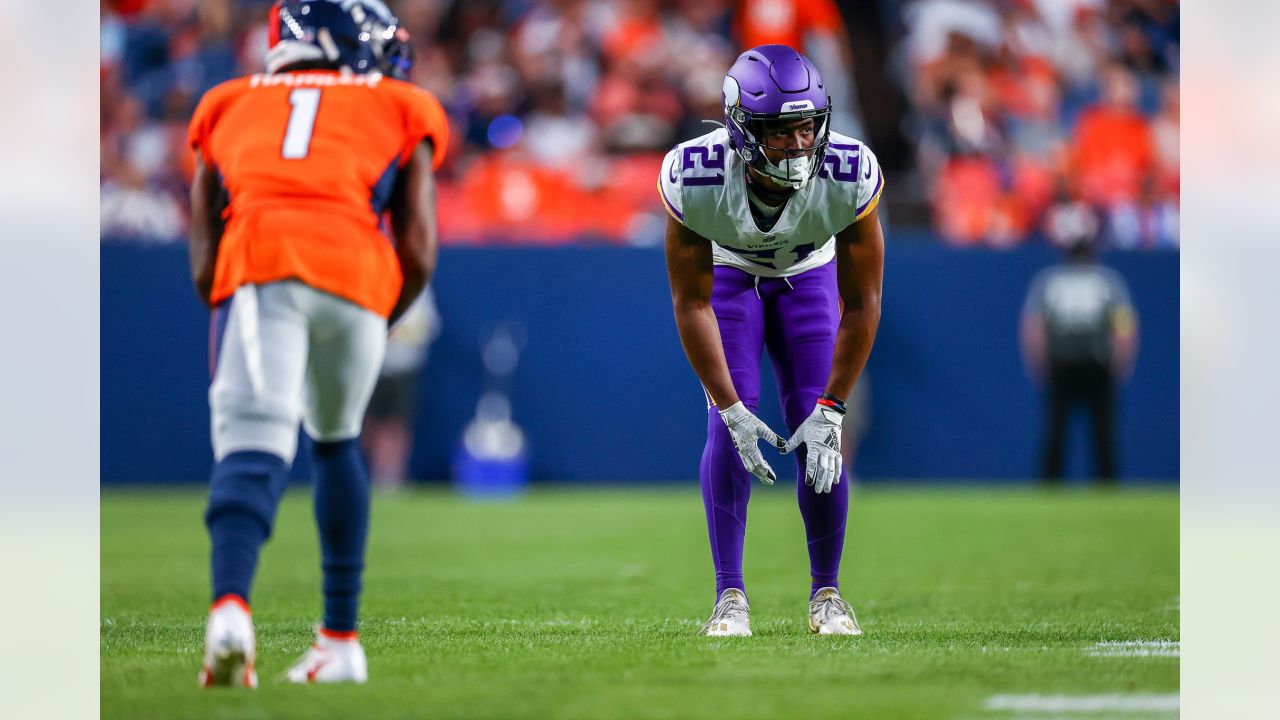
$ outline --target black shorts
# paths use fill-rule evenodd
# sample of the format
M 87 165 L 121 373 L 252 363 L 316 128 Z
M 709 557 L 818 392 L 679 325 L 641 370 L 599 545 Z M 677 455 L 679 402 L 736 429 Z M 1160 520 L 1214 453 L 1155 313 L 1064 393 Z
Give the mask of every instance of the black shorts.
M 418 371 L 379 376 L 367 410 L 367 415 L 376 420 L 384 420 L 401 419 L 407 422 L 412 422 L 417 413 L 417 387 Z

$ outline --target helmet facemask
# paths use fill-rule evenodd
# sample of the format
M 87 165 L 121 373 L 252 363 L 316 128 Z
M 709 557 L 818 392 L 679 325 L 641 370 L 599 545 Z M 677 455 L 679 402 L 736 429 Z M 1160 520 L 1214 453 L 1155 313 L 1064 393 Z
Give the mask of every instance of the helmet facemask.
M 415 62 L 415 53 L 407 31 L 402 27 L 394 30 L 393 36 L 383 49 L 384 74 L 393 78 L 406 81 L 410 81 L 413 66 Z

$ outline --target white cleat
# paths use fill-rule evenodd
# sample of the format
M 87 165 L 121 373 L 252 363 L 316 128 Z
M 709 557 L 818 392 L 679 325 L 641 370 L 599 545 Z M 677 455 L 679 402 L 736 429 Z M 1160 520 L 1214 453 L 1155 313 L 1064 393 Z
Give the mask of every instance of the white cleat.
M 215 602 L 211 608 L 206 628 L 204 664 L 197 678 L 201 687 L 229 686 L 251 688 L 257 688 L 257 675 L 254 667 L 255 659 L 255 635 L 250 610 L 241 597 L 233 595 L 226 595 Z
M 810 632 L 817 634 L 852 635 L 862 635 L 863 631 L 858 624 L 852 607 L 840 595 L 839 591 L 833 587 L 825 587 L 818 590 L 809 603 L 808 625 Z
M 746 596 L 741 590 L 734 588 L 729 588 L 722 593 L 710 617 L 703 627 L 703 634 L 711 637 L 748 636 L 752 635 L 749 624 L 749 607 Z
M 308 651 L 286 674 L 285 678 L 290 682 L 302 684 L 351 682 L 361 684 L 367 681 L 368 675 L 366 655 L 355 632 L 344 633 L 334 632 L 319 628 L 316 641 Z

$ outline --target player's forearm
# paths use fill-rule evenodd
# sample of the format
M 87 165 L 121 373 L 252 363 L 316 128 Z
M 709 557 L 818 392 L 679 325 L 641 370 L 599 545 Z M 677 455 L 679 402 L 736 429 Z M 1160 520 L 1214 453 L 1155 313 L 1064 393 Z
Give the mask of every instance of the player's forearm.
M 394 324 L 409 308 L 432 278 L 436 265 L 438 253 L 438 233 L 435 214 L 436 196 L 434 177 L 432 173 L 432 146 L 428 141 L 418 146 L 403 171 L 401 181 L 393 195 L 391 211 L 392 229 L 396 239 L 396 250 L 403 277 L 401 292 L 389 318 L 389 324 Z
M 846 300 L 845 309 L 841 316 L 836 335 L 832 369 L 824 392 L 842 399 L 848 398 L 857 379 L 861 374 L 868 360 L 874 341 L 880 318 L 880 302 L 878 293 L 862 300 L 859 306 L 853 306 Z
M 392 326 L 404 315 L 426 286 L 427 282 L 426 276 L 422 274 L 413 274 L 405 273 L 403 281 L 401 291 L 393 308 L 388 318 L 388 327 Z
M 197 157 L 197 167 L 193 179 L 190 196 L 191 202 L 191 217 L 189 235 L 189 260 L 192 279 L 198 296 L 207 305 L 211 305 L 211 296 L 215 275 L 217 251 L 221 233 L 221 222 L 218 216 L 217 197 L 219 189 L 215 179 L 201 159 Z
M 837 235 L 837 287 L 842 303 L 842 311 L 836 335 L 832 369 L 824 392 L 839 398 L 847 398 L 866 364 L 872 348 L 880 319 L 883 287 L 884 249 L 883 233 L 878 220 L 878 210 L 872 209 L 869 214 Z
M 731 406 L 739 401 L 728 369 L 714 312 L 709 303 L 693 301 L 688 302 L 677 299 L 674 303 L 676 324 L 683 348 L 691 366 L 711 398 L 713 404 L 720 408 Z
M 712 290 L 714 286 L 714 269 L 711 242 L 691 231 L 673 218 L 668 218 L 665 251 L 676 325 L 686 356 L 714 405 L 722 409 L 735 405 L 739 400 L 729 372 L 715 314 L 711 304 Z
M 420 295 L 432 278 L 436 265 L 438 253 L 434 222 L 413 222 L 400 230 L 406 235 L 396 234 L 410 241 L 400 243 L 397 249 L 403 280 L 400 294 L 388 320 L 388 325 L 394 325 Z
M 210 305 L 216 265 L 216 240 L 210 237 L 210 233 L 193 223 L 190 233 L 189 250 L 189 259 L 193 283 L 198 296 L 206 305 Z
M 438 256 L 436 230 L 431 218 L 422 218 L 408 223 L 396 233 L 399 240 L 397 251 L 403 278 L 401 291 L 396 304 L 389 318 L 389 324 L 394 324 L 410 307 L 430 281 L 435 269 Z

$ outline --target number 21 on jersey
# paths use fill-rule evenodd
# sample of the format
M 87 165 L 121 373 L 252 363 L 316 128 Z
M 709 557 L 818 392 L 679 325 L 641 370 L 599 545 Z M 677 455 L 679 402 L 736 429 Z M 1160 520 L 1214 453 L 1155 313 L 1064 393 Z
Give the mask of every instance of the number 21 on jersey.
M 298 88 L 291 91 L 289 98 L 291 110 L 282 146 L 282 157 L 289 160 L 306 158 L 308 155 L 321 95 L 321 88 Z

